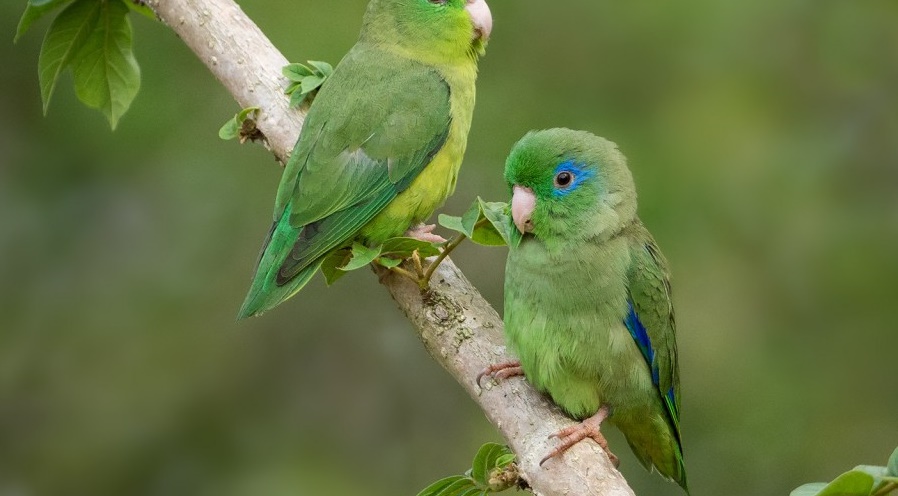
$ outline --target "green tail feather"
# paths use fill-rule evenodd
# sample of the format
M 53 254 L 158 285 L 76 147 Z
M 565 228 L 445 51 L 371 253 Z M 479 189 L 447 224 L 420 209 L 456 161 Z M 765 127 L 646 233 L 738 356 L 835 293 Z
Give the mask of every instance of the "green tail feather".
M 264 312 L 271 309 L 292 296 L 303 288 L 320 268 L 323 258 L 319 258 L 300 270 L 286 283 L 282 285 L 277 285 L 277 275 L 286 258 L 290 253 L 300 231 L 290 225 L 287 213 L 284 218 L 273 226 L 264 246 L 250 290 L 238 314 L 238 320 L 260 315 Z

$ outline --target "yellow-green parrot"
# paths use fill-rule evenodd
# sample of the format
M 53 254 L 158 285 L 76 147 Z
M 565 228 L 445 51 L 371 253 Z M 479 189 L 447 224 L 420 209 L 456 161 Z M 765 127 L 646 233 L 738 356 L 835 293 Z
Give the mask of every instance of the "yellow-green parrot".
M 433 226 L 420 225 L 453 192 L 466 144 L 475 101 L 475 85 L 478 58 L 483 55 L 493 22 L 486 0 L 370 0 L 358 41 L 335 69 L 311 105 L 304 126 L 281 179 L 275 202 L 274 222 L 264 245 L 252 285 L 239 314 L 239 319 L 263 313 L 298 292 L 318 270 L 327 254 L 357 242 L 373 246 L 404 233 L 428 241 L 442 240 L 431 233 Z

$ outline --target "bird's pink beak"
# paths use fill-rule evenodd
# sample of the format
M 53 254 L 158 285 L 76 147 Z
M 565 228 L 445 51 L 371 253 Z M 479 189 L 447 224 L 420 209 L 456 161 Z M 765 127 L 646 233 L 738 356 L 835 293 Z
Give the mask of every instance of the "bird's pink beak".
M 489 38 L 492 28 L 493 22 L 490 10 L 485 0 L 467 0 L 467 4 L 465 8 L 472 20 L 474 27 L 474 39 L 480 38 L 485 41 Z
M 519 231 L 523 234 L 533 231 L 532 215 L 536 204 L 536 199 L 533 190 L 524 186 L 515 185 L 513 189 L 513 195 L 511 205 L 511 212 L 514 223 Z

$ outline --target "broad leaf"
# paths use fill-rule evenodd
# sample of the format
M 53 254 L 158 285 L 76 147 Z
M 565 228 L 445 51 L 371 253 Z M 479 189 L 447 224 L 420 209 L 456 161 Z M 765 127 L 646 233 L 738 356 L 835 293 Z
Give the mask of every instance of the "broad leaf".
M 825 486 L 818 494 L 818 496 L 869 496 L 873 488 L 874 482 L 874 478 L 869 474 L 859 471 L 853 471 L 842 474 L 833 481 Z
M 519 245 L 522 235 L 514 224 L 510 212 L 510 207 L 507 203 L 501 202 L 486 202 L 479 200 L 481 208 L 485 217 L 489 222 L 494 233 L 502 239 L 503 243 L 493 243 L 497 245 L 505 244 L 513 248 Z
M 60 75 L 79 53 L 94 30 L 100 17 L 100 12 L 104 4 L 95 0 L 79 0 L 67 7 L 54 19 L 44 39 L 38 61 L 39 78 L 44 114 L 46 114 L 54 91 Z M 51 3 L 43 4 L 40 8 L 48 7 Z
M 72 1 L 73 0 L 33 0 L 28 2 L 25 10 L 19 22 L 14 40 L 15 43 L 25 34 L 32 24 L 47 14 L 60 7 Z
M 383 244 L 381 253 L 385 256 L 404 259 L 410 257 L 416 249 L 421 257 L 425 258 L 438 255 L 440 253 L 439 249 L 429 242 L 419 240 L 414 238 L 399 237 L 389 239 Z
M 158 20 L 155 12 L 148 6 L 144 3 L 140 2 L 136 0 L 122 0 L 129 8 L 131 10 L 149 19 L 154 20 Z
M 470 478 L 463 476 L 451 476 L 435 482 L 426 488 L 419 492 L 417 496 L 472 496 L 481 492 Z M 475 492 L 471 492 L 473 489 Z
M 308 63 L 316 69 L 317 73 L 325 77 L 325 78 L 329 76 L 333 73 L 334 69 L 332 65 L 326 62 L 320 61 L 308 61 Z
M 827 483 L 809 483 L 801 486 L 790 493 L 790 496 L 816 496 L 826 487 Z
M 311 75 L 313 76 L 308 76 L 302 79 L 301 86 L 301 91 L 304 93 L 309 93 L 321 86 L 325 79 L 325 78 L 315 75 Z
M 352 253 L 349 248 L 332 251 L 324 260 L 321 266 L 321 271 L 325 278 L 328 285 L 331 285 L 346 274 L 347 272 L 341 269 L 352 259 Z
M 496 461 L 496 467 L 500 468 L 504 468 L 510 464 L 516 459 L 516 455 L 512 453 L 508 453 L 499 457 Z
M 351 250 L 351 260 L 343 266 L 338 268 L 344 271 L 349 271 L 358 269 L 367 265 L 376 259 L 381 254 L 381 246 L 370 248 L 358 243 L 354 243 Z
M 313 75 L 313 71 L 308 67 L 300 63 L 292 63 L 282 68 L 282 74 L 290 80 L 296 82 L 302 81 L 305 77 Z
M 88 106 L 103 111 L 113 130 L 137 94 L 140 86 L 140 71 L 132 51 L 132 29 L 128 15 L 128 7 L 120 1 L 77 0 L 80 3 L 86 1 L 100 6 L 98 21 L 87 39 L 72 59 L 76 93 L 81 101 Z
M 480 448 L 474 459 L 472 465 L 471 476 L 480 486 L 485 487 L 489 485 L 489 479 L 491 471 L 497 467 L 497 462 L 500 457 L 510 454 L 510 450 L 505 446 L 495 443 L 487 443 Z

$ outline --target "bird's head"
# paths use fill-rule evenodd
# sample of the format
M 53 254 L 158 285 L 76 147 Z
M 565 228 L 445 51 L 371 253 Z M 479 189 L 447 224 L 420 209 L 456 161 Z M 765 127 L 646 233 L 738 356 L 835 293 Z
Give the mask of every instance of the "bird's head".
M 511 212 L 514 223 L 519 231 L 546 242 L 559 242 L 608 236 L 618 231 L 632 221 L 636 214 L 636 195 L 634 183 L 625 158 L 614 143 L 587 132 L 563 129 L 528 132 L 513 148 L 506 162 L 505 179 L 512 192 Z
M 490 10 L 485 0 L 371 0 L 366 11 L 362 39 L 370 39 L 385 43 L 397 44 L 406 50 L 419 55 L 424 59 L 435 62 L 455 60 L 464 57 L 476 57 L 483 54 L 493 23 Z

